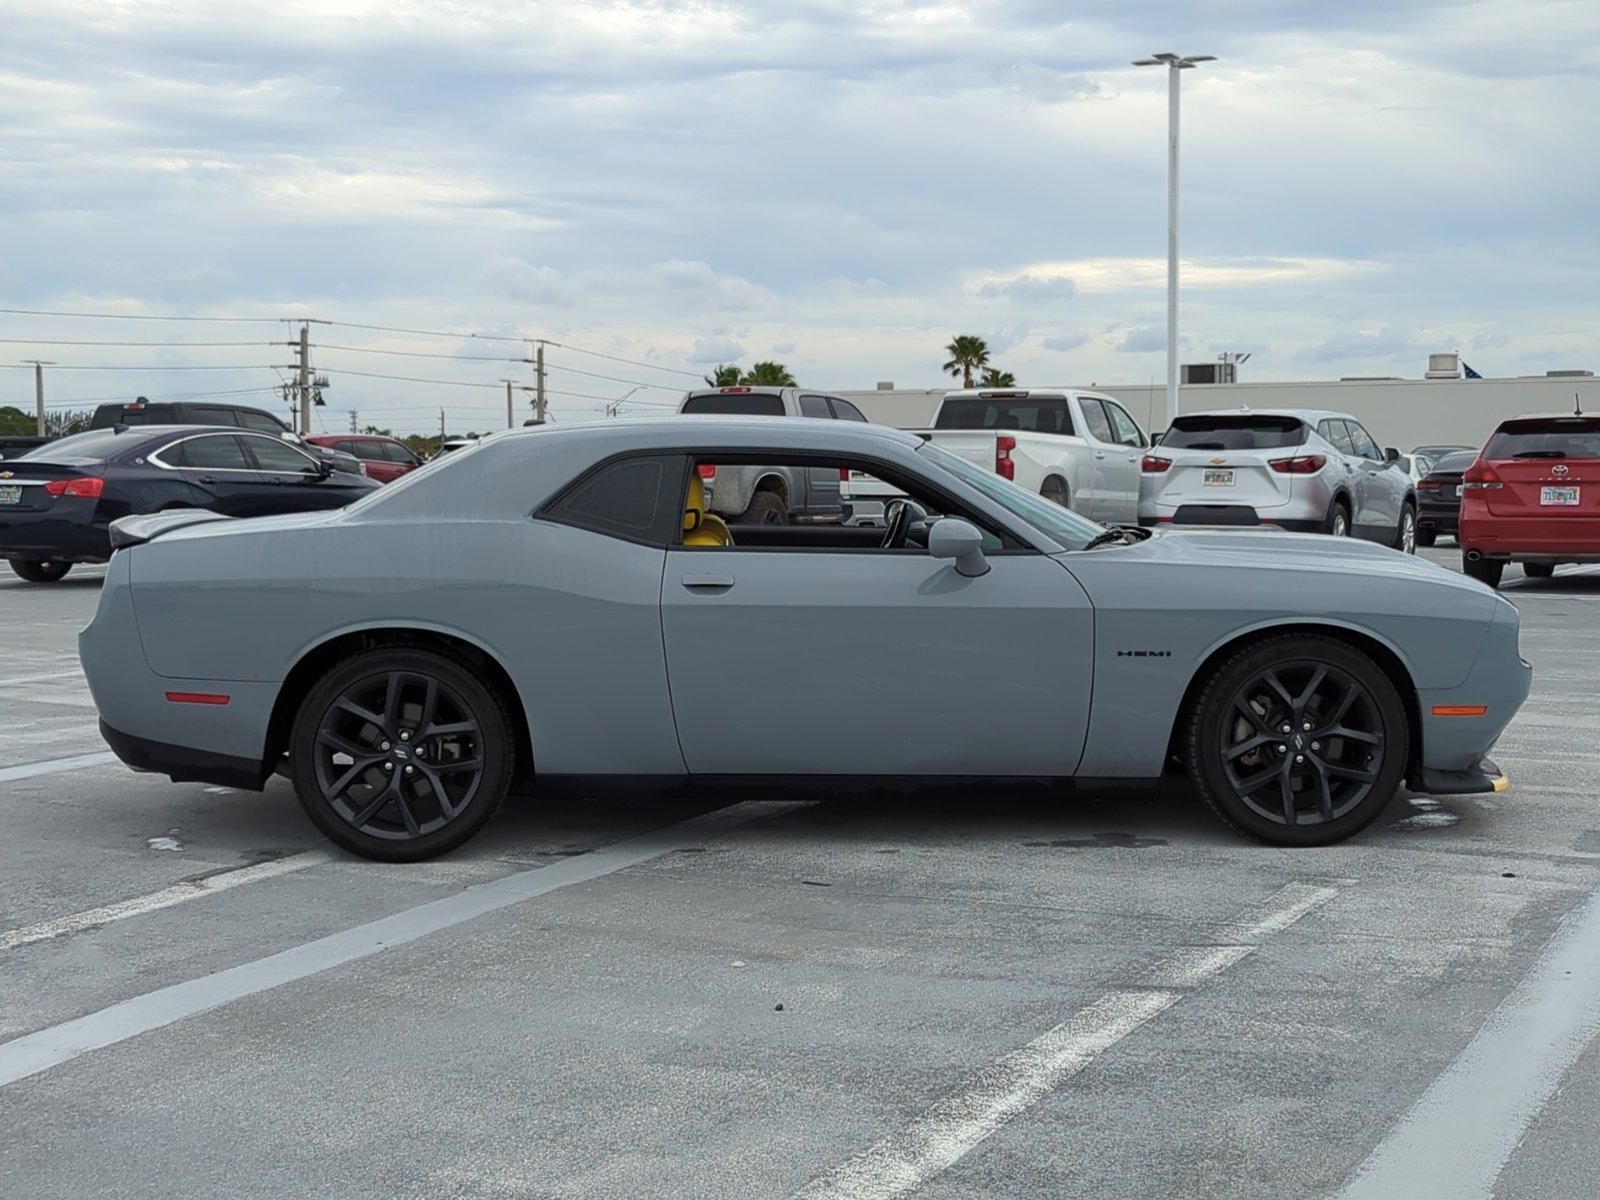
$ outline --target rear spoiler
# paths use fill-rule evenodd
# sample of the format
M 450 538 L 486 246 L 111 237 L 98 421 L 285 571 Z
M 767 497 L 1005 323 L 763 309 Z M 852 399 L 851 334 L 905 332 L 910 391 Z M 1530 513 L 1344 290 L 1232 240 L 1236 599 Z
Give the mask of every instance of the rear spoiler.
M 144 543 L 175 530 L 199 524 L 233 519 L 224 514 L 202 509 L 182 509 L 153 514 L 124 517 L 111 522 L 110 541 L 113 550 Z

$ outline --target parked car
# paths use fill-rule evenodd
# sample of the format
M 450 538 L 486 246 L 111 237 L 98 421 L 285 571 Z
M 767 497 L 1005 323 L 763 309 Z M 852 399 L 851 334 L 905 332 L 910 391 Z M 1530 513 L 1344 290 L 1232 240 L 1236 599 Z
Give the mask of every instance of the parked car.
M 106 562 L 112 554 L 110 524 L 121 517 L 179 509 L 205 509 L 232 516 L 251 516 L 339 507 L 379 487 L 363 475 L 339 472 L 277 436 L 216 427 L 150 426 L 134 430 L 97 430 L 64 437 L 0 465 L 0 557 L 8 558 L 14 573 L 33 583 L 55 582 L 68 574 L 74 564 Z
M 1361 542 L 1253 531 L 1107 528 L 903 431 L 848 421 L 669 418 L 511 431 L 438 461 L 345 511 L 242 523 L 183 513 L 122 521 L 98 610 L 79 647 L 106 741 L 133 768 L 256 790 L 274 770 L 287 773 L 309 818 L 336 843 L 375 859 L 423 859 L 458 846 L 488 822 L 513 782 L 774 779 L 825 784 L 853 775 L 914 781 L 999 777 L 1153 783 L 1175 755 L 1200 798 L 1230 823 L 1265 840 L 1298 846 L 1344 839 L 1380 816 L 1404 778 L 1421 793 L 1500 791 L 1506 777 L 1483 758 L 1527 695 L 1532 671 L 1519 657 L 1517 608 L 1459 575 Z M 867 471 L 901 488 L 885 530 L 815 525 L 728 525 L 706 512 L 699 467 L 732 459 Z
M 353 474 L 367 474 L 366 470 L 357 457 L 335 448 L 311 445 L 312 439 L 303 438 L 275 415 L 263 410 L 244 405 L 208 402 L 152 401 L 140 397 L 132 402 L 100 404 L 94 411 L 88 429 L 113 429 L 118 425 L 133 428 L 155 425 L 235 426 L 256 432 L 278 436 L 305 449 L 315 457 L 327 462 L 333 470 Z
M 839 523 L 849 518 L 841 495 L 841 479 L 838 472 L 817 468 L 779 468 L 757 463 L 724 463 L 702 474 L 710 511 L 737 524 Z M 732 386 L 689 391 L 680 403 L 678 412 L 688 415 L 794 417 L 865 422 L 866 418 L 856 406 L 843 398 L 797 387 Z
M 1478 447 L 1470 445 L 1458 444 L 1431 444 L 1416 447 L 1409 451 L 1410 455 L 1423 457 L 1432 462 L 1448 454 L 1470 451 L 1476 453 Z
M 1290 530 L 1362 537 L 1412 554 L 1415 548 L 1416 502 L 1410 476 L 1400 467 L 1397 449 L 1382 450 L 1360 422 L 1347 414 L 1321 411 L 1240 409 L 1179 416 L 1142 463 L 1144 483 L 1140 501 L 1140 524 L 1274 524 Z
M 53 439 L 32 435 L 0 435 L 0 460 L 16 457 L 29 450 L 48 442 Z
M 367 474 L 381 483 L 391 482 L 421 465 L 423 461 L 402 442 L 388 436 L 363 435 L 318 435 L 305 439 L 311 444 L 348 454 L 358 460 Z
M 1502 422 L 1463 477 L 1459 537 L 1466 574 L 1496 588 L 1508 562 L 1519 562 L 1527 576 L 1546 579 L 1562 563 L 1600 562 L 1600 417 L 1577 414 L 1521 417 Z
M 1433 546 L 1440 535 L 1457 536 L 1461 501 L 1461 486 L 1464 473 L 1477 458 L 1477 450 L 1447 452 L 1436 461 L 1428 472 L 1415 486 L 1418 504 L 1417 541 L 1420 546 Z
M 960 389 L 944 395 L 931 429 L 915 431 L 936 445 L 990 470 L 1053 503 L 1104 523 L 1133 523 L 1137 517 L 1140 488 L 1139 463 L 1149 440 L 1141 426 L 1116 400 L 1090 392 L 1034 389 Z M 872 485 L 851 481 L 851 498 L 872 493 Z

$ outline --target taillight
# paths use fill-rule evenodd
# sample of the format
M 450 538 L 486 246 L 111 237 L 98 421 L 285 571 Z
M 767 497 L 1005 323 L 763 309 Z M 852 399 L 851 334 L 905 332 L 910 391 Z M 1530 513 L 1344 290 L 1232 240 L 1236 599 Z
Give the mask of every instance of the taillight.
M 44 484 L 44 491 L 53 496 L 66 496 L 90 498 L 98 498 L 103 494 L 104 479 L 100 477 L 85 476 L 66 479 L 51 480 Z
M 1462 490 L 1495 490 L 1503 487 L 1503 482 L 1493 467 L 1481 462 L 1476 462 L 1463 474 Z
M 697 466 L 698 472 L 702 479 L 711 480 L 715 478 L 717 468 L 715 464 L 703 464 Z
M 850 478 L 850 470 L 847 468 L 839 468 L 839 481 L 842 483 L 848 482 Z
M 1010 456 L 1016 445 L 1016 438 L 1007 434 L 997 434 L 995 444 L 996 455 L 995 466 L 996 473 L 1009 480 L 1015 480 L 1015 464 Z
M 1427 477 L 1417 482 L 1416 486 L 1418 490 L 1438 490 L 1442 485 L 1442 481 L 1429 477 Z
M 1326 463 L 1325 457 L 1320 455 L 1305 455 L 1271 460 L 1267 463 L 1273 471 L 1283 474 L 1312 474 L 1322 469 Z
M 1146 454 L 1141 461 L 1141 472 L 1146 473 L 1165 473 L 1171 466 L 1173 461 L 1153 454 Z

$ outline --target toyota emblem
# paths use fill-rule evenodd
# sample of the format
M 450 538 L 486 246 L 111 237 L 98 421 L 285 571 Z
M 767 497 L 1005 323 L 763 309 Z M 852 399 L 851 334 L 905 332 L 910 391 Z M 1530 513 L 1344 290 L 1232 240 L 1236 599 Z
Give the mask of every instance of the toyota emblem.
M 1569 473 L 1569 469 L 1567 465 L 1563 463 L 1557 463 L 1551 469 L 1553 474 L 1557 476 L 1565 476 Z

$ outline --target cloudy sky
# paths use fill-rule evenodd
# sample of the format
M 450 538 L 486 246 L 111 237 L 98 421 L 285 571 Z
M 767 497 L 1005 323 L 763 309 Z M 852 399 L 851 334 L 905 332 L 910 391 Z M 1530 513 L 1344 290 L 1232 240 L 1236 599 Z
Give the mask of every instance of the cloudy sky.
M 0 60 L 0 307 L 85 312 L 327 318 L 359 324 L 541 337 L 653 365 L 649 368 L 551 348 L 557 414 L 577 416 L 642 380 L 656 403 L 717 361 L 776 358 L 819 387 L 937 386 L 948 336 L 978 332 L 1023 383 L 1147 382 L 1163 375 L 1165 71 L 1127 65 L 1154 50 L 1218 54 L 1220 61 L 1184 75 L 1184 359 L 1248 350 L 1247 379 L 1422 373 L 1428 350 L 1457 349 L 1485 376 L 1599 365 L 1600 7 L 1591 0 L 1491 0 L 1485 3 L 1099 0 L 518 3 L 511 0 L 10 0 Z M 271 387 L 288 327 L 0 316 L 5 339 L 246 342 L 241 346 L 0 345 L 0 361 L 49 358 L 52 400 Z M 488 384 L 526 366 L 464 359 L 523 356 L 520 345 L 329 326 L 313 329 L 317 363 L 331 374 L 329 422 L 352 406 L 394 428 L 424 428 L 442 402 L 456 424 L 489 428 L 503 392 L 370 377 L 375 373 Z M 0 403 L 32 404 L 31 371 L 0 370 Z

